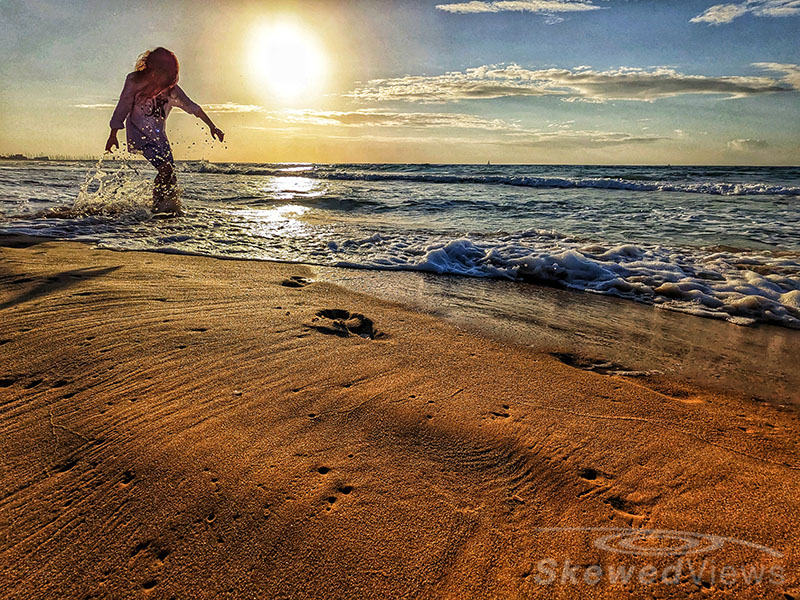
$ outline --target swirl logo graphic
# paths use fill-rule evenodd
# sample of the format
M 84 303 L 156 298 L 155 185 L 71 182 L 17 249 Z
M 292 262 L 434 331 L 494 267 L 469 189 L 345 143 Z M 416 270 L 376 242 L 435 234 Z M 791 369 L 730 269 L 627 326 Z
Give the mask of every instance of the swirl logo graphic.
M 576 527 L 572 528 L 538 528 L 537 531 L 548 532 L 571 532 L 580 531 L 604 533 L 593 541 L 593 546 L 598 549 L 618 554 L 644 556 L 680 556 L 704 554 L 717 550 L 726 545 L 736 545 L 762 552 L 776 558 L 782 558 L 782 553 L 771 548 L 743 540 L 703 533 L 669 530 L 600 527 Z

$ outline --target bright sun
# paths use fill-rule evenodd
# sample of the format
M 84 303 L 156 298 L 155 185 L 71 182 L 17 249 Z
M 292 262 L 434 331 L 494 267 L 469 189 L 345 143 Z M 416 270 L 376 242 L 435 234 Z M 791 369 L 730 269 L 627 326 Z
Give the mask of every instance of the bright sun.
M 326 73 L 326 62 L 324 53 L 316 39 L 310 32 L 291 22 L 285 21 L 263 25 L 254 31 L 251 50 L 251 65 L 254 76 L 258 81 L 266 86 L 270 93 L 284 101 L 293 101 L 322 87 Z

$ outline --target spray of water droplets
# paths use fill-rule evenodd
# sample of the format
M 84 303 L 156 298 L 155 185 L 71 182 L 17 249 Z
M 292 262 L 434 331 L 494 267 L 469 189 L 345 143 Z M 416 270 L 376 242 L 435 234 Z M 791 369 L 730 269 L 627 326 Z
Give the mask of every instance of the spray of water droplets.
M 141 177 L 139 171 L 130 160 L 124 158 L 113 162 L 119 167 L 110 169 L 103 162 L 102 157 L 87 174 L 70 211 L 75 218 L 90 216 L 128 216 L 141 220 L 149 218 L 152 201 L 152 182 Z

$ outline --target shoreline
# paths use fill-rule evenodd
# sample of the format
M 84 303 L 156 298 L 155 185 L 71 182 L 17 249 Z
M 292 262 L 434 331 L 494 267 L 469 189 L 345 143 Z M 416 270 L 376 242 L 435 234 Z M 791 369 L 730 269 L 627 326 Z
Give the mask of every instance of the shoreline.
M 15 240 L 0 236 L 0 313 L 3 319 L 0 406 L 3 496 L 0 500 L 0 588 L 8 598 L 111 596 L 198 597 L 549 597 L 554 594 L 647 597 L 656 591 L 646 583 L 553 586 L 535 581 L 540 559 L 586 565 L 625 560 L 666 569 L 672 557 L 633 557 L 605 552 L 592 542 L 592 528 L 683 531 L 747 541 L 751 546 L 727 544 L 712 555 L 716 565 L 764 565 L 784 569 L 782 582 L 724 584 L 706 574 L 695 582 L 687 573 L 673 584 L 655 583 L 667 598 L 700 592 L 757 598 L 764 594 L 797 593 L 800 552 L 800 420 L 796 413 L 691 386 L 685 394 L 650 386 L 647 379 L 576 368 L 542 351 L 483 336 L 404 305 L 314 278 L 317 268 L 293 263 L 227 260 L 151 252 L 96 250 L 78 242 Z M 752 544 L 773 548 L 781 557 L 764 556 Z
M 258 258 L 203 254 L 194 251 L 94 248 L 114 252 L 138 252 L 202 258 L 213 260 L 292 265 L 309 268 L 318 279 L 438 317 L 460 327 L 498 342 L 515 344 L 558 357 L 589 370 L 612 371 L 650 379 L 651 386 L 662 386 L 679 394 L 695 386 L 717 393 L 729 394 L 758 403 L 767 403 L 784 410 L 800 411 L 800 370 L 792 368 L 799 358 L 800 330 L 771 323 L 745 325 L 621 297 L 541 283 L 435 273 L 412 270 L 383 270 Z M 0 246 L 45 242 L 74 242 L 92 247 L 97 241 L 64 240 L 55 237 L 0 233 Z M 502 299 L 502 308 L 491 305 Z M 570 312 L 579 314 L 578 318 L 569 317 Z M 471 294 L 478 296 L 478 300 L 467 297 Z

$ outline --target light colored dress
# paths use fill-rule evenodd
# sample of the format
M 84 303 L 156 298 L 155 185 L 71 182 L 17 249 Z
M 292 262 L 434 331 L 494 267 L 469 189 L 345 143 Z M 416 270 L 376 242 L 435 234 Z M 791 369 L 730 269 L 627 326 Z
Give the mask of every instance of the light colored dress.
M 112 129 L 126 129 L 126 137 L 129 151 L 134 150 L 142 151 L 155 149 L 171 154 L 164 123 L 172 108 L 176 106 L 196 117 L 202 108 L 190 99 L 177 84 L 155 97 L 137 105 L 133 99 L 141 87 L 134 79 L 134 73 L 130 73 L 126 78 L 120 97 L 109 124 Z

